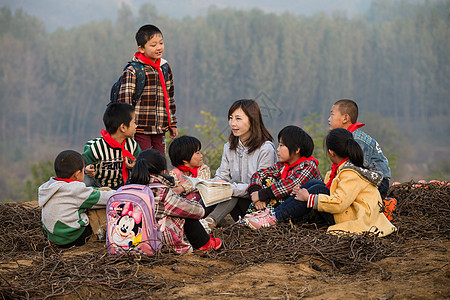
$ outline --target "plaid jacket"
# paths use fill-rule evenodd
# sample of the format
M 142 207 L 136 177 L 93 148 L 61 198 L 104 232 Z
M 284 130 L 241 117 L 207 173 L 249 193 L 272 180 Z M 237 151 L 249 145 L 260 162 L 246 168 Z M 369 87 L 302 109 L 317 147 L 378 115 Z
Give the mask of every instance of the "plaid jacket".
M 144 88 L 140 98 L 135 107 L 136 111 L 136 122 L 137 126 L 136 133 L 147 134 L 161 134 L 167 131 L 169 123 L 167 112 L 165 105 L 163 90 L 159 78 L 158 71 L 149 65 L 144 64 L 146 79 Z M 132 100 L 136 87 L 136 73 L 134 67 L 130 65 L 123 73 L 121 86 L 119 91 L 118 102 L 125 102 L 132 105 Z M 176 109 L 174 98 L 174 86 L 172 70 L 169 65 L 166 83 L 166 87 L 168 95 L 170 118 L 172 126 L 176 127 L 177 120 L 175 115 Z M 132 61 L 136 61 L 142 63 L 139 59 L 133 57 Z M 164 59 L 161 64 L 167 63 Z
M 259 191 L 258 194 L 261 201 L 267 202 L 274 198 L 281 199 L 289 196 L 296 185 L 302 185 L 312 179 L 318 179 L 322 180 L 318 167 L 315 162 L 311 160 L 307 160 L 292 168 L 285 179 L 281 180 L 281 175 L 284 169 L 284 165 L 281 161 L 271 167 L 259 170 L 255 173 L 253 175 L 250 180 L 250 184 L 248 190 L 249 194 L 255 191 Z M 263 181 L 268 178 L 275 182 L 270 186 L 266 188 L 263 187 Z
M 151 175 L 150 183 L 158 182 L 163 184 L 167 187 L 152 189 L 155 197 L 155 216 L 158 223 L 161 219 L 165 227 L 162 233 L 162 241 L 164 245 L 168 246 L 176 252 L 182 254 L 180 253 L 192 252 L 192 247 L 188 241 L 185 241 L 183 237 L 184 231 L 185 218 L 198 219 L 202 218 L 205 212 L 201 204 L 195 201 L 187 199 L 177 194 L 171 189 L 174 185 L 173 180 L 169 180 L 167 177 L 159 175 Z

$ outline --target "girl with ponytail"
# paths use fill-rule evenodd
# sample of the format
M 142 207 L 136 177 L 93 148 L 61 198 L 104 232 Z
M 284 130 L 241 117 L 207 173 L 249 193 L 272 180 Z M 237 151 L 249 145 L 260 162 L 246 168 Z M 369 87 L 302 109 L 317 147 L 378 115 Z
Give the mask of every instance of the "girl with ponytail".
M 329 192 L 313 192 L 318 190 L 318 184 L 305 188 L 298 189 L 295 194 L 295 199 L 304 204 L 309 209 L 314 209 L 320 212 L 331 214 L 334 224 L 327 229 L 336 233 L 359 233 L 367 231 L 373 232 L 380 236 L 388 235 L 397 230 L 380 210 L 382 206 L 382 200 L 377 188 L 384 176 L 380 173 L 363 167 L 364 160 L 363 152 L 359 145 L 354 139 L 352 133 L 341 127 L 330 131 L 326 138 L 326 146 L 328 155 L 332 163 L 332 169 L 325 177 L 325 185 Z
M 166 174 L 167 163 L 163 155 L 155 149 L 148 149 L 140 153 L 128 179 L 127 184 L 133 184 L 150 185 L 158 182 L 161 186 L 155 187 L 151 186 L 155 200 L 155 215 L 156 219 L 162 226 L 162 243 L 178 253 L 194 252 L 208 252 L 219 249 L 223 242 L 218 238 L 214 238 L 207 234 L 199 220 L 205 213 L 204 209 L 201 204 L 196 201 L 187 199 L 179 195 L 172 190 L 175 185 L 174 178 Z M 184 240 L 184 234 L 186 234 L 187 241 Z

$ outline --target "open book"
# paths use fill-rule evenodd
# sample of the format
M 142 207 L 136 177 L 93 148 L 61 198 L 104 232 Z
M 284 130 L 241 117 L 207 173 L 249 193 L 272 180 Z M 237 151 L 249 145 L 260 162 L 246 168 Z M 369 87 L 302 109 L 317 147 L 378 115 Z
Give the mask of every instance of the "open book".
M 230 199 L 232 195 L 233 189 L 230 183 L 217 182 L 209 180 L 204 180 L 199 178 L 195 178 L 183 175 L 182 178 L 186 179 L 192 186 L 198 190 L 205 205 L 207 207 L 211 206 Z

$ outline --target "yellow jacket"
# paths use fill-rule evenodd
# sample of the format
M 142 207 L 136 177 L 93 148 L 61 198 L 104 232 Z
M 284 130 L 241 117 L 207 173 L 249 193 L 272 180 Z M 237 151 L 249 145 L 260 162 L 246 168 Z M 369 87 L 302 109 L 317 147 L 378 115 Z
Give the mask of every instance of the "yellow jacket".
M 354 166 L 351 162 L 345 162 L 339 169 L 330 187 L 330 196 L 323 194 L 319 194 L 317 206 L 318 211 L 332 213 L 336 224 L 328 228 L 328 232 L 336 230 L 354 233 L 359 233 L 367 231 L 378 233 L 381 236 L 386 236 L 397 230 L 396 227 L 392 224 L 380 210 L 382 200 L 377 188 L 376 179 L 377 173 Z M 330 172 L 328 172 L 325 178 L 324 182 L 328 182 Z

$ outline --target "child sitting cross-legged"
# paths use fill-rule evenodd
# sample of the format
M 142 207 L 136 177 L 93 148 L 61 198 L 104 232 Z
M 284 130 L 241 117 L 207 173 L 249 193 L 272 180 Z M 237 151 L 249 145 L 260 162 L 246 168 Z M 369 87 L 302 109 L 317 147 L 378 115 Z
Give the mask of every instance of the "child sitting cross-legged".
M 395 226 L 391 224 L 384 214 L 380 210 L 382 200 L 376 186 L 382 181 L 383 176 L 381 172 L 366 169 L 363 165 L 364 161 L 362 149 L 354 139 L 351 133 L 345 129 L 340 128 L 330 131 L 326 138 L 326 146 L 328 155 L 332 163 L 332 170 L 328 172 L 324 183 L 319 181 L 311 181 L 308 186 L 295 190 L 295 195 L 287 200 L 275 210 L 274 214 L 267 214 L 263 217 L 256 216 L 249 216 L 248 223 L 260 227 L 274 225 L 278 222 L 284 222 L 291 218 L 299 218 L 308 213 L 313 209 L 331 215 L 330 226 L 327 231 L 338 233 L 346 232 L 350 233 L 373 232 L 380 236 L 387 236 L 396 230 Z
M 106 216 L 105 209 L 107 201 L 114 191 L 108 188 L 99 189 L 88 187 L 83 183 L 85 160 L 78 152 L 71 150 L 67 150 L 62 152 L 56 157 L 54 165 L 56 176 L 40 186 L 38 191 L 39 205 L 42 209 L 42 223 L 49 240 L 53 243 L 62 248 L 68 248 L 72 246 L 80 246 L 84 245 L 93 233 L 98 233 L 98 229 L 106 222 Z M 97 209 L 104 211 L 98 214 Z
M 173 189 L 175 186 L 174 178 L 166 174 L 166 160 L 162 154 L 154 149 L 146 149 L 137 158 L 136 163 L 132 170 L 127 184 L 134 184 L 149 185 L 157 182 L 164 186 L 156 188 L 151 186 L 155 199 L 155 218 L 161 225 L 162 243 L 178 253 L 194 252 L 208 252 L 219 249 L 222 244 L 221 239 L 211 237 L 204 229 L 199 220 L 205 213 L 204 209 L 200 203 L 194 200 L 188 199 L 177 194 Z M 185 241 L 184 234 L 185 234 L 188 241 Z
M 251 196 L 252 203 L 249 208 L 249 213 L 254 215 L 263 216 L 267 215 L 267 212 L 273 213 L 291 194 L 296 186 L 300 186 L 313 179 L 321 180 L 321 176 L 318 168 L 318 161 L 312 155 L 314 148 L 314 144 L 312 138 L 303 130 L 296 126 L 287 126 L 280 131 L 278 135 L 279 146 L 277 147 L 278 162 L 271 167 L 259 170 L 251 177 L 248 191 Z M 264 219 L 250 218 L 247 216 L 242 220 L 251 227 L 261 227 L 261 224 L 253 224 L 254 221 L 261 221 Z M 266 213 L 256 212 L 265 210 Z M 272 184 L 266 184 L 270 180 Z

